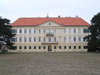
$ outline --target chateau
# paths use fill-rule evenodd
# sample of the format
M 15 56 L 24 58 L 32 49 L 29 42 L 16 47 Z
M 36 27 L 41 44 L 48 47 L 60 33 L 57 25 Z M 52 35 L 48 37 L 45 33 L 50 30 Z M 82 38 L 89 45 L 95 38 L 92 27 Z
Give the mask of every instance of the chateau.
M 44 52 L 51 51 L 55 52 L 59 51 L 57 52 L 64 51 L 87 51 L 87 43 L 85 39 L 83 38 L 88 35 L 89 35 L 89 32 L 88 27 L 91 25 L 82 19 L 83 18 L 77 17 L 62 17 L 58 16 L 60 17 L 48 17 L 40 18 L 42 17 L 34 18 L 20 18 L 16 20 L 16 21 L 11 24 L 12 27 L 13 25 L 12 32 L 13 33 L 17 34 L 16 35 L 15 37 L 10 40 L 16 44 L 14 45 L 16 49 L 16 51 L 33 51 L 42 52 L 46 51 Z

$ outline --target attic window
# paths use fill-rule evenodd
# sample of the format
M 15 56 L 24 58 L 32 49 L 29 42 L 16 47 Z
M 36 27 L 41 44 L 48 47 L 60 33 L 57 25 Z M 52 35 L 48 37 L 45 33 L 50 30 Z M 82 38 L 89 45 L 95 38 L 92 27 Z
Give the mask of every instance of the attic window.
M 51 25 L 51 23 L 48 24 Z

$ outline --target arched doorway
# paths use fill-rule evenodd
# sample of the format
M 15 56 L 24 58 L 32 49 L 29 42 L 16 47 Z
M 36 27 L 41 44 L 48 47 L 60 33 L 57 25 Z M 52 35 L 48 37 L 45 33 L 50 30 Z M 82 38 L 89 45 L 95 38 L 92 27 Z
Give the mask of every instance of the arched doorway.
M 48 51 L 52 51 L 52 46 L 50 44 L 48 47 Z

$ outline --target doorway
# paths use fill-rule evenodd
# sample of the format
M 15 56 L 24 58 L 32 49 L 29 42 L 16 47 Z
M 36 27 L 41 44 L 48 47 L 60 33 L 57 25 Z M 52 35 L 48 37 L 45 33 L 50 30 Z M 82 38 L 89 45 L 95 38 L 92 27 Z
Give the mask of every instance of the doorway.
M 52 46 L 50 44 L 48 47 L 48 51 L 52 51 Z

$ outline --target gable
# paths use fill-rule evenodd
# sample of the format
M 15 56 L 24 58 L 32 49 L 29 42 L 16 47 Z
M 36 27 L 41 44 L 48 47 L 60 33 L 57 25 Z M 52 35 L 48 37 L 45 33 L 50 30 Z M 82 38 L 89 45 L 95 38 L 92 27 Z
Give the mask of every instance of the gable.
M 61 25 L 56 23 L 52 21 L 48 21 L 44 23 L 39 25 L 40 26 L 61 26 Z

